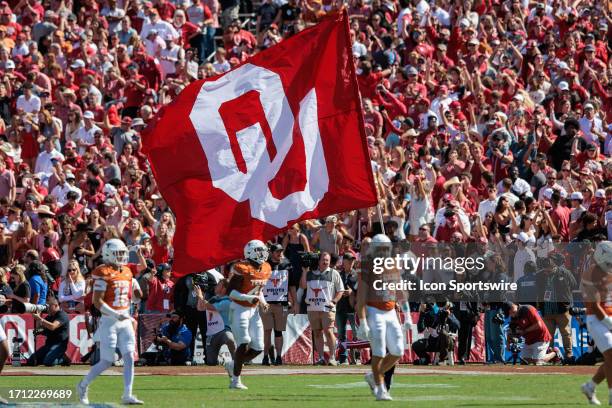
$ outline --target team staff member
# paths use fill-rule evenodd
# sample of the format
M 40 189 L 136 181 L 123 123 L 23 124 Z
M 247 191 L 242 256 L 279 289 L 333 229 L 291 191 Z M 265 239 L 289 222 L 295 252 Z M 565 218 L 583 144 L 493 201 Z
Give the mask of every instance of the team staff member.
M 263 358 L 262 365 L 282 365 L 283 333 L 286 329 L 287 324 L 288 308 L 295 303 L 295 288 L 289 291 L 289 278 L 292 267 L 289 261 L 283 258 L 283 247 L 279 244 L 272 244 L 270 247 L 270 255 L 268 262 L 272 269 L 271 275 L 263 289 L 264 298 L 269 305 L 266 311 L 260 310 L 262 320 L 264 328 L 264 350 L 266 353 Z M 274 348 L 271 347 L 271 336 L 273 330 L 274 332 Z
M 377 400 L 392 400 L 385 383 L 385 373 L 393 368 L 404 353 L 404 337 L 399 319 L 395 307 L 400 304 L 403 311 L 409 315 L 409 305 L 401 291 L 379 290 L 374 290 L 374 281 L 381 280 L 386 283 L 391 282 L 399 282 L 401 278 L 400 271 L 394 268 L 384 270 L 382 274 L 373 274 L 371 267 L 365 266 L 362 270 L 357 292 L 357 312 L 360 323 L 358 331 L 358 338 L 370 340 L 372 356 L 372 371 L 365 375 L 365 379 Z M 374 257 L 389 257 L 391 254 L 392 242 L 384 233 L 373 236 L 366 253 L 366 266 Z M 405 324 L 411 323 L 408 319 Z
M 243 364 L 250 361 L 262 352 L 264 348 L 263 339 L 263 326 L 257 305 L 265 310 L 268 306 L 263 296 L 262 290 L 271 274 L 271 267 L 266 261 L 269 255 L 267 246 L 259 240 L 250 240 L 244 248 L 245 260 L 237 263 L 232 266 L 228 291 L 232 300 L 230 308 L 230 325 L 237 344 L 234 361 L 223 364 L 231 379 L 229 389 L 247 390 L 246 386 L 242 384 L 240 375 L 242 370 Z
M 357 287 L 357 280 L 354 269 L 355 257 L 352 252 L 345 252 L 342 258 L 341 270 L 339 271 L 345 290 L 336 307 L 336 325 L 338 333 L 338 343 L 346 342 L 346 328 L 347 322 L 351 325 L 352 332 L 356 334 L 356 328 L 354 304 L 355 304 L 355 295 Z M 348 349 L 344 348 L 339 357 L 339 364 L 349 364 L 348 359 Z
M 510 326 L 515 325 L 517 329 L 517 333 L 525 339 L 525 346 L 521 351 L 521 358 L 526 360 L 527 362 L 536 364 L 549 362 L 560 357 L 557 352 L 547 352 L 552 338 L 544 322 L 538 313 L 536 308 L 530 305 L 518 305 L 512 302 L 505 302 L 502 306 L 504 315 L 511 318 Z
M 606 378 L 608 386 L 609 402 L 612 406 L 612 242 L 608 241 L 598 242 L 593 258 L 593 263 L 590 269 L 585 272 L 582 281 L 582 289 L 587 311 L 587 328 L 597 347 L 604 357 L 604 363 L 597 370 L 591 380 L 581 386 L 581 390 L 592 405 L 600 405 L 595 393 L 596 386 Z
M 330 253 L 324 252 L 320 254 L 318 270 L 310 271 L 305 269 L 302 274 L 301 283 L 301 287 L 306 290 L 306 300 L 308 317 L 313 333 L 315 348 L 319 357 L 318 365 L 325 365 L 324 352 L 324 334 L 330 354 L 328 365 L 338 365 L 335 358 L 336 344 L 336 338 L 334 332 L 335 312 L 337 303 L 344 293 L 344 288 L 339 272 L 330 267 L 331 261 Z

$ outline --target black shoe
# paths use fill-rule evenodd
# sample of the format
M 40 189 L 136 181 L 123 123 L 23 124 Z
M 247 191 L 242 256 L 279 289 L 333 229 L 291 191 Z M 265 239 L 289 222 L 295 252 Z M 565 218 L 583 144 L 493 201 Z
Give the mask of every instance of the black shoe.
M 274 364 L 275 366 L 279 366 L 284 364 L 283 363 L 281 356 L 277 356 L 275 361 Z
M 270 366 L 271 365 L 269 359 L 267 355 L 265 356 L 264 356 L 262 361 L 262 365 L 266 366 Z
M 466 365 L 466 362 L 463 360 L 459 360 L 458 363 L 458 365 Z
M 275 350 L 273 346 L 271 346 L 268 350 L 268 357 L 270 362 L 274 362 L 275 360 Z
M 63 358 L 61 365 L 62 366 L 67 367 L 71 365 L 71 362 L 70 358 L 66 355 L 64 355 Z

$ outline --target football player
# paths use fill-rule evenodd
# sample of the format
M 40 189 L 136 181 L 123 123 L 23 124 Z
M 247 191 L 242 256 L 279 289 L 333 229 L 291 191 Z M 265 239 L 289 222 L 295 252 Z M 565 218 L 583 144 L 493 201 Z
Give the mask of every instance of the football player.
M 135 334 L 131 318 L 129 313 L 132 293 L 132 273 L 127 266 L 128 260 L 128 248 L 120 239 L 110 239 L 104 243 L 101 253 L 104 264 L 96 268 L 92 273 L 93 281 L 93 304 L 102 314 L 99 323 L 98 331 L 100 342 L 100 361 L 92 367 L 88 374 L 77 386 L 80 402 L 85 405 L 89 404 L 88 397 L 88 386 L 94 379 L 113 364 L 115 357 L 115 350 L 118 346 L 124 362 L 124 391 L 121 403 L 131 405 L 139 405 L 144 404 L 132 394 L 134 372 Z
M 598 243 L 593 256 L 594 265 L 584 273 L 582 281 L 582 290 L 586 308 L 587 319 L 586 317 L 587 328 L 597 347 L 604 357 L 604 364 L 600 366 L 590 381 L 582 385 L 581 389 L 591 405 L 601 405 L 596 396 L 595 388 L 598 384 L 607 379 L 609 394 L 609 404 L 612 405 L 612 241 L 603 241 Z
M 8 357 L 10 352 L 7 337 L 5 332 L 2 326 L 0 324 L 0 374 Z M 0 295 L 0 310 L 3 314 L 6 309 L 5 305 L 6 299 L 4 295 Z M 7 400 L 3 399 L 0 395 L 0 404 L 8 404 Z
M 402 311 L 408 315 L 405 325 L 410 325 L 409 305 L 403 292 L 394 290 L 375 290 L 379 285 L 374 283 L 377 279 L 385 283 L 398 283 L 401 279 L 400 271 L 396 268 L 387 268 L 380 274 L 374 273 L 371 267 L 371 263 L 375 257 L 391 257 L 392 244 L 390 239 L 384 234 L 377 234 L 372 238 L 366 253 L 366 262 L 359 276 L 357 295 L 357 312 L 360 322 L 358 329 L 358 338 L 370 340 L 372 359 L 371 366 L 373 370 L 365 375 L 366 380 L 377 400 L 392 400 L 385 383 L 385 373 L 392 371 L 404 352 L 404 335 L 396 309 L 397 305 L 401 304 Z M 387 378 L 389 385 L 391 379 Z
M 271 266 L 266 262 L 269 254 L 267 246 L 261 241 L 257 240 L 249 241 L 244 249 L 245 260 L 234 264 L 230 273 L 230 282 L 227 290 L 232 301 L 230 308 L 230 326 L 237 345 L 234 361 L 230 361 L 225 364 L 225 368 L 231 378 L 229 389 L 248 389 L 242 383 L 240 377 L 243 364 L 250 361 L 262 352 L 264 348 L 262 321 L 258 311 L 258 305 L 265 311 L 268 306 L 264 299 L 262 290 L 271 274 Z

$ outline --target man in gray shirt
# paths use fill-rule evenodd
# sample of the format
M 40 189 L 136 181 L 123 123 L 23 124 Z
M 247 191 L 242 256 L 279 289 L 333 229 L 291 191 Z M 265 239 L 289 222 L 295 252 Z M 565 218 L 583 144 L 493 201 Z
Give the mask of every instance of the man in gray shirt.
M 103 157 L 104 179 L 106 183 L 110 182 L 111 180 L 116 179 L 121 180 L 121 172 L 120 168 L 116 162 L 115 156 L 113 152 L 106 152 Z
M 132 143 L 135 132 L 131 128 L 132 122 L 132 118 L 126 116 L 122 119 L 120 127 L 113 127 L 111 130 L 110 135 L 112 139 L 114 147 L 117 154 L 121 154 L 125 144 L 128 143 Z

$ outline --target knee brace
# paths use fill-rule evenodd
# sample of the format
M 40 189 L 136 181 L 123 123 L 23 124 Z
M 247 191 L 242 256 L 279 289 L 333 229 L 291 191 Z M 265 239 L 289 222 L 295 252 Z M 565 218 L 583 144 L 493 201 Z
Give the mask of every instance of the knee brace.
M 274 330 L 274 337 L 277 338 L 282 337 L 283 333 L 283 331 L 278 330 Z

